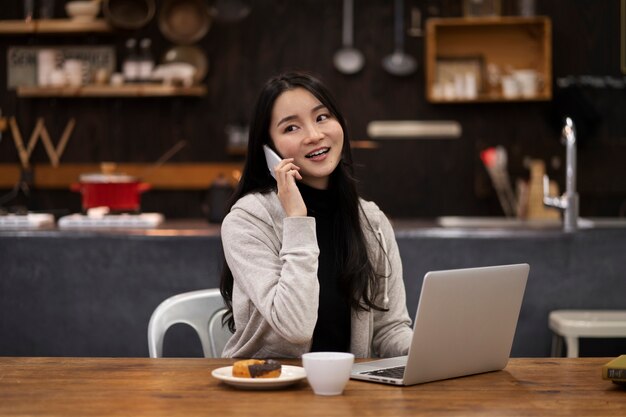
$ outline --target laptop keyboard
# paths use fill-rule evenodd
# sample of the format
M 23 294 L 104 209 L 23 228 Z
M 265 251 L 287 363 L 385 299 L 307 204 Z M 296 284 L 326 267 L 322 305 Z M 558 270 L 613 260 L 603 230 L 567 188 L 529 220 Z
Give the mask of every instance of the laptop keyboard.
M 404 376 L 405 366 L 396 367 L 381 369 L 373 371 L 365 372 L 362 374 L 382 377 L 395 378 L 400 379 Z

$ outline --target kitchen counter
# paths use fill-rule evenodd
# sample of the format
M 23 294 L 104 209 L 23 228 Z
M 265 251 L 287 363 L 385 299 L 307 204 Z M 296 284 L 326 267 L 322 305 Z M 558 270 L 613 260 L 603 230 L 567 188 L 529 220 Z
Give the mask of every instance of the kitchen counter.
M 0 355 L 49 356 L 147 356 L 146 329 L 152 311 L 164 298 L 181 292 L 218 286 L 222 260 L 219 227 L 198 221 L 169 221 L 154 230 L 66 230 L 0 231 Z M 548 356 L 550 349 L 551 334 L 546 324 L 549 310 L 565 308 L 625 309 L 623 296 L 626 292 L 623 257 L 626 250 L 626 228 L 592 228 L 566 234 L 557 227 L 470 228 L 441 227 L 433 220 L 397 220 L 394 225 L 403 263 L 409 313 L 414 316 L 424 273 L 431 270 L 526 262 L 532 266 L 512 352 L 513 356 Z M 176 325 L 165 344 L 165 353 L 172 355 L 202 355 L 190 330 Z M 589 342 L 587 350 L 610 348 L 610 341 L 599 346 Z M 612 356 L 620 352 L 602 351 L 598 355 Z M 580 353 L 584 355 L 586 347 L 583 340 Z

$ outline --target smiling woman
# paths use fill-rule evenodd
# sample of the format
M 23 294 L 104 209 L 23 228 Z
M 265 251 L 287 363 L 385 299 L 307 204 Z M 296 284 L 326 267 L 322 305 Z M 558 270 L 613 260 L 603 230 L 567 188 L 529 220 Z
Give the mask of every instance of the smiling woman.
M 359 357 L 403 355 L 407 353 L 411 332 L 406 305 L 401 263 L 393 231 L 388 220 L 375 204 L 360 199 L 356 189 L 346 122 L 326 87 L 316 78 L 306 73 L 295 72 L 281 75 L 268 81 L 258 99 L 248 142 L 248 158 L 229 213 L 224 220 L 221 230 L 225 259 L 221 288 L 229 313 L 225 319 L 234 334 L 224 349 L 224 355 L 232 357 L 298 357 L 309 351 L 349 351 Z M 270 175 L 263 151 L 264 146 L 272 147 L 283 158 L 273 170 L 275 179 Z
M 302 182 L 314 188 L 321 189 L 327 189 L 330 175 L 337 166 L 341 157 L 344 137 L 342 127 L 338 121 L 320 101 L 304 88 L 296 88 L 282 94 L 276 101 L 272 114 L 270 133 L 274 146 L 281 156 L 293 159 L 293 165 L 300 168 L 299 172 Z M 288 169 L 283 166 L 279 171 Z

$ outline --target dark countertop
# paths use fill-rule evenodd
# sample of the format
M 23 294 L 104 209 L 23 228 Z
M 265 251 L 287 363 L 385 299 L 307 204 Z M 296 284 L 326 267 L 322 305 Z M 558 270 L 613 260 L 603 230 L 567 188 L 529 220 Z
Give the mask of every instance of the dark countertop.
M 447 238 L 486 237 L 509 237 L 526 238 L 566 236 L 571 234 L 563 231 L 559 225 L 554 222 L 521 222 L 511 227 L 506 226 L 502 227 L 499 223 L 493 226 L 445 227 L 436 219 L 390 219 L 397 237 L 423 236 Z M 212 237 L 219 237 L 220 229 L 220 224 L 211 224 L 201 219 L 188 219 L 184 220 L 167 220 L 158 227 L 145 229 L 139 228 L 134 229 L 124 228 L 73 228 L 61 229 L 57 227 L 52 227 L 37 229 L 0 230 L 0 236 L 14 236 L 18 237 L 35 236 L 62 236 L 69 237 L 113 235 L 143 236 L 154 237 L 189 237 L 193 236 Z M 601 231 L 626 231 L 626 222 L 623 227 L 582 228 L 574 233 L 587 233 Z
M 166 221 L 160 228 L 143 230 L 68 230 L 0 231 L 0 355 L 35 356 L 147 356 L 146 329 L 151 313 L 161 301 L 174 294 L 198 289 L 218 287 L 223 258 L 218 225 L 211 225 L 201 220 Z M 626 251 L 626 228 L 595 228 L 566 233 L 556 226 L 532 227 L 523 224 L 508 228 L 492 227 L 474 228 L 440 227 L 435 220 L 393 220 L 402 261 L 409 314 L 414 317 L 424 275 L 427 271 L 515 263 L 530 263 L 531 269 L 512 352 L 513 356 L 547 356 L 550 351 L 551 334 L 547 326 L 548 313 L 555 309 L 624 309 L 623 295 L 626 291 L 623 256 Z M 183 356 L 202 353 L 191 335 L 185 334 L 181 339 L 186 343 L 165 344 L 165 352 Z M 594 356 L 614 356 L 624 350 L 623 346 L 616 351 L 600 351 Z M 585 354 L 585 345 L 581 343 L 581 354 Z

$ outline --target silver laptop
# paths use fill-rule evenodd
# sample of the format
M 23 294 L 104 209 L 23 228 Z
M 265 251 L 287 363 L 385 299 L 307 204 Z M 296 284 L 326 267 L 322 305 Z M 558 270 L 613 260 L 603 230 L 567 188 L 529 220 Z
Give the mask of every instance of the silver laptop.
M 350 378 L 397 385 L 410 385 L 503 369 L 508 362 L 529 271 L 529 264 L 510 265 L 428 272 L 424 279 L 416 314 L 411 345 L 407 356 L 356 363 L 353 367 Z

